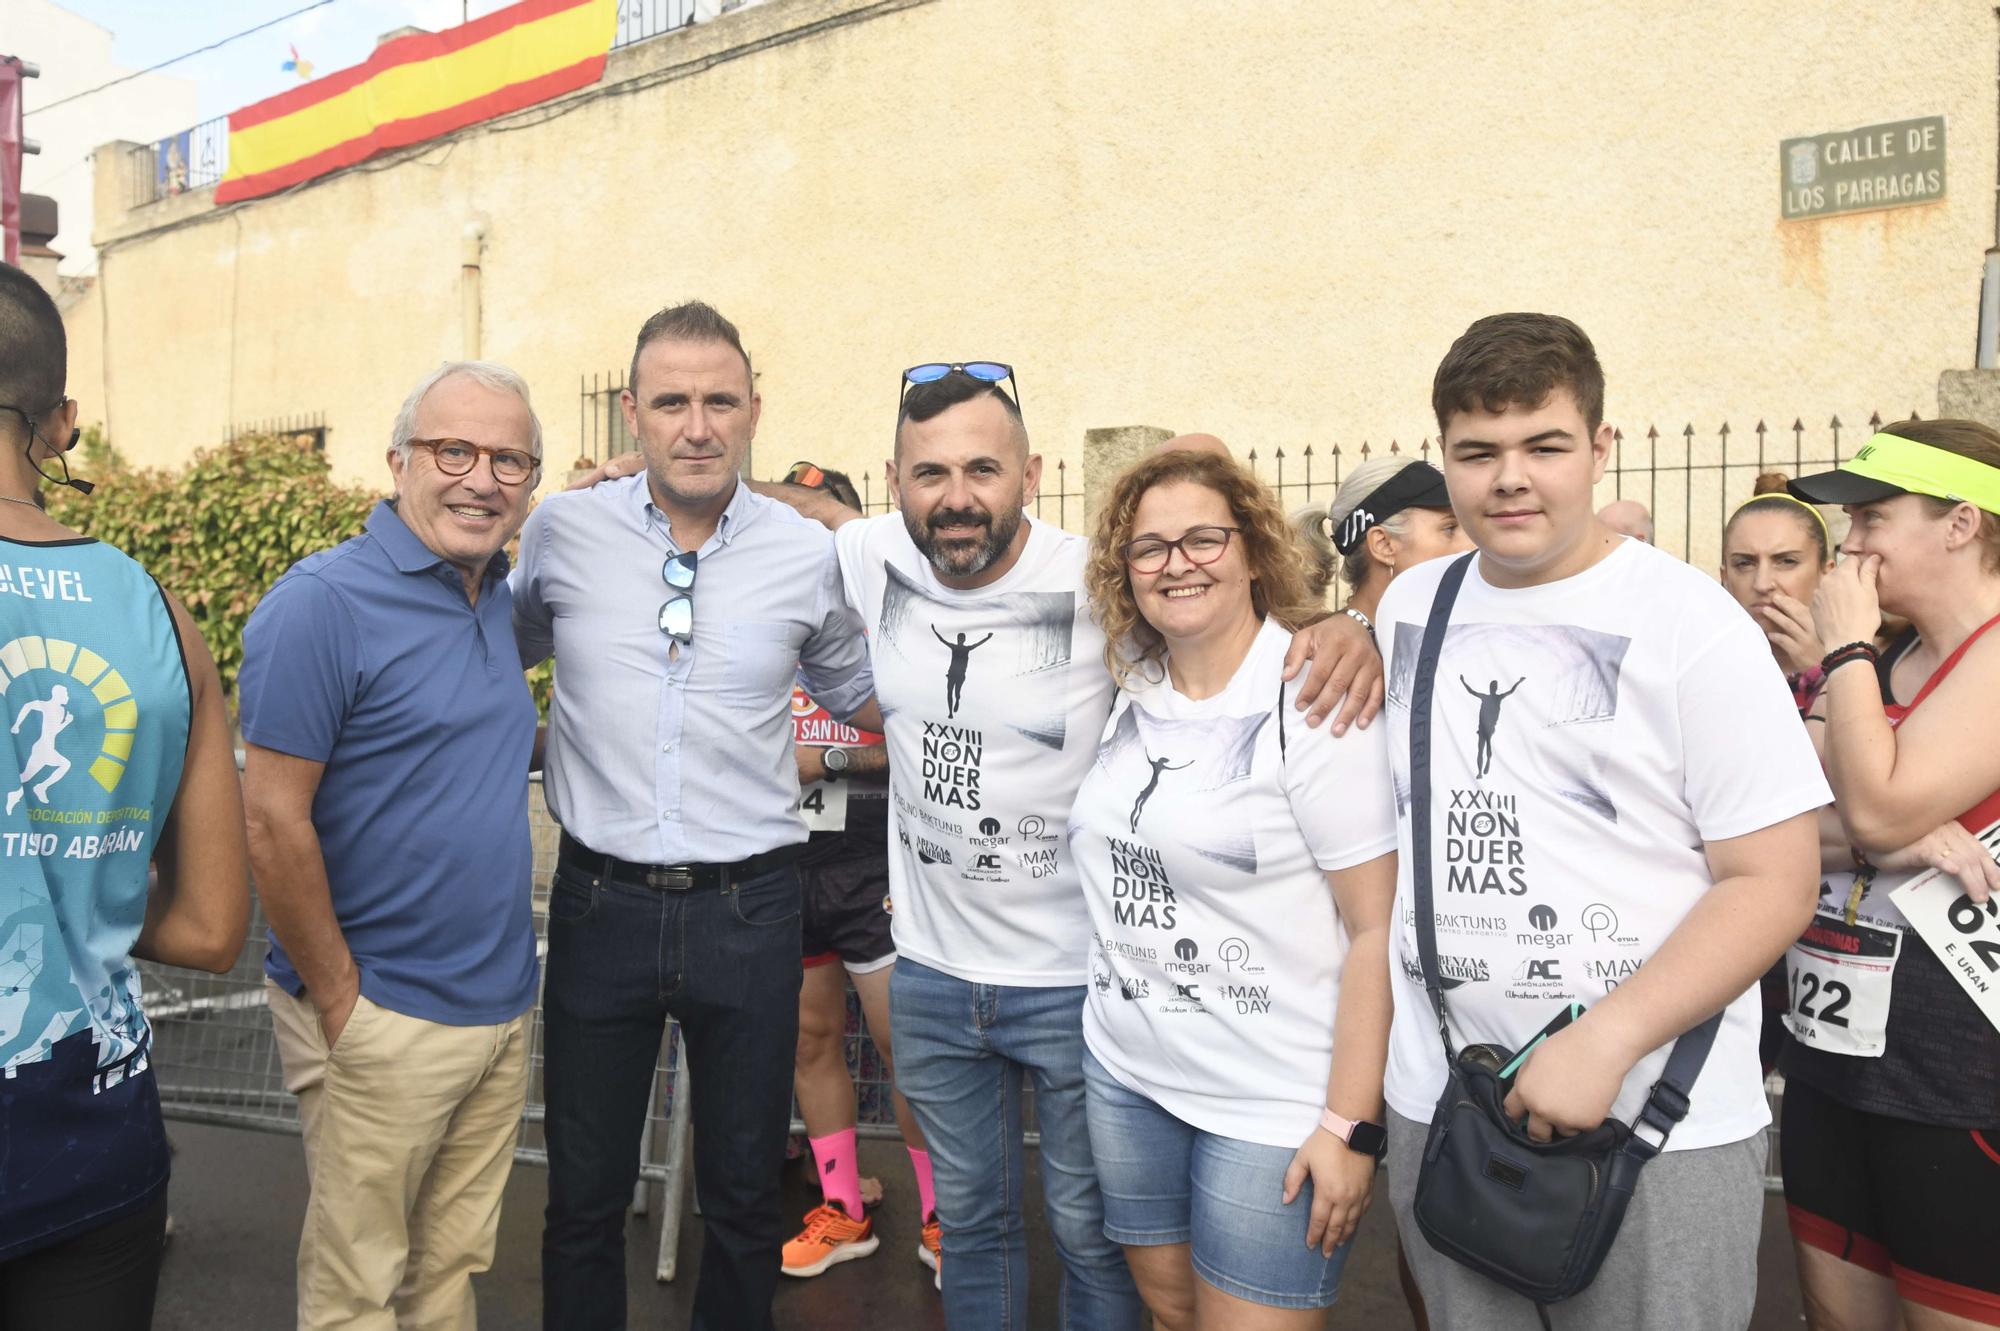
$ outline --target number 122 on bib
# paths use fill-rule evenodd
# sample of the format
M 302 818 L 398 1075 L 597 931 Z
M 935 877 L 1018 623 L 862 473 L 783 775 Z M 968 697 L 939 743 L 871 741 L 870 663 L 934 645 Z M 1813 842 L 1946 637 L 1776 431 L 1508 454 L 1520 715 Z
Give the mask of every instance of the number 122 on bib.
M 1886 1046 L 1886 1026 L 1894 971 L 1902 942 L 1902 931 L 1861 920 L 1849 924 L 1838 908 L 1821 907 L 1804 934 L 1785 954 L 1790 994 L 1786 1022 L 1795 1037 L 1805 1046 L 1854 1057 L 1881 1057 Z

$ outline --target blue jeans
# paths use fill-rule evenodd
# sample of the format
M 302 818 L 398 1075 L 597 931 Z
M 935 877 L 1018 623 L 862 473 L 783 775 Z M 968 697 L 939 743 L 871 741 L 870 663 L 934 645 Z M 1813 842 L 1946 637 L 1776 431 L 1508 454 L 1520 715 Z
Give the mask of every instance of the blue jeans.
M 1064 1271 L 1059 1303 L 1061 1331 L 1139 1331 L 1144 1310 L 1119 1246 L 1108 1239 L 1088 1134 L 1083 1073 L 1082 987 L 1032 988 L 969 983 L 902 957 L 892 973 L 890 995 L 897 1084 L 915 1112 L 929 1144 L 943 1235 L 943 1306 L 950 1331 L 1025 1331 L 1028 1318 L 1022 1102 L 1024 1075 L 1033 1078 L 1046 1216 Z
M 546 1130 L 550 1169 L 543 1247 L 543 1323 L 546 1331 L 621 1331 L 626 1326 L 625 1215 L 637 1177 L 641 1134 L 666 1019 L 678 1019 L 688 1057 L 695 1180 L 704 1215 L 704 1243 L 691 1323 L 692 1331 L 770 1331 L 784 1229 L 779 1189 L 790 1111 L 801 977 L 799 880 L 795 867 L 785 868 L 714 891 L 667 892 L 606 881 L 561 866 L 552 885 L 544 998 Z
M 1297 1149 L 1245 1141 L 1195 1129 L 1146 1096 L 1123 1086 L 1094 1056 L 1085 1054 L 1088 1109 L 1110 1236 L 1125 1246 L 1189 1245 L 1192 1268 L 1203 1281 L 1241 1300 L 1281 1308 L 1324 1309 L 1334 1303 L 1352 1240 L 1337 1247 L 1330 1258 L 1306 1243 L 1313 1193 L 1309 1178 L 1290 1204 L 1281 1203 L 1285 1178 Z

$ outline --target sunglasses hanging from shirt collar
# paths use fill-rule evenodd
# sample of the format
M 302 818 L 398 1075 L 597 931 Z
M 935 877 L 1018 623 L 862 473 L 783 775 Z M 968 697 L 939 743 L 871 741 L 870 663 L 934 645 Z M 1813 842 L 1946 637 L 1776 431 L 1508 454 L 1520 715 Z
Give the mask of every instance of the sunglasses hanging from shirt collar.
M 660 607 L 658 613 L 658 629 L 671 640 L 684 646 L 691 643 L 693 614 L 692 589 L 695 583 L 697 570 L 697 552 L 690 551 L 667 557 L 662 566 L 662 578 L 673 593 Z

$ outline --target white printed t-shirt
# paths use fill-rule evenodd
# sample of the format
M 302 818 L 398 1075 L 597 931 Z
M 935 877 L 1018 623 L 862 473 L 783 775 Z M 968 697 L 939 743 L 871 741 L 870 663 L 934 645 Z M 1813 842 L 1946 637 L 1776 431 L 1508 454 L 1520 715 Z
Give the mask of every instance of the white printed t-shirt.
M 1628 540 L 1589 570 L 1547 586 L 1495 589 L 1473 563 L 1453 609 L 1436 676 L 1432 721 L 1433 912 L 1454 1046 L 1482 1041 L 1520 1049 L 1569 1001 L 1596 1004 L 1651 956 L 1713 884 L 1703 844 L 1745 835 L 1828 803 L 1832 796 L 1763 633 L 1713 579 L 1644 543 Z M 1405 1117 L 1428 1123 L 1446 1081 L 1444 1054 L 1417 960 L 1409 817 L 1404 816 L 1391 967 L 1395 1010 L 1385 1090 L 1389 1103 Z M 1741 1141 L 1769 1123 L 1757 1050 L 1761 1013 L 1756 983 L 1730 1004 L 1669 1150 Z M 1388 720 L 1399 810 L 1408 815 L 1410 698 L 1423 631 L 1438 582 L 1453 561 L 1439 558 L 1396 578 L 1375 617 L 1389 658 Z M 1627 1076 L 1610 1113 L 1630 1123 L 1665 1066 L 1667 1045 L 1641 1059 Z
M 1076 869 L 1062 838 L 1075 794 L 1092 760 L 1114 692 L 1084 588 L 1085 539 L 1024 515 L 1031 531 L 1018 561 L 1000 580 L 969 592 L 945 587 L 909 536 L 900 513 L 891 513 L 838 527 L 835 541 L 848 598 L 865 621 L 890 754 L 892 843 L 889 849 L 894 938 L 899 955 L 973 983 L 1049 988 L 1084 984 L 1090 932 Z
M 1325 1103 L 1340 977 L 1348 942 L 1324 871 L 1352 867 L 1396 849 L 1396 816 L 1381 726 L 1335 738 L 1326 727 L 1309 729 L 1293 705 L 1299 683 L 1280 684 L 1291 635 L 1268 619 L 1226 689 L 1210 699 L 1188 700 L 1164 680 L 1149 685 L 1134 679 L 1121 694 L 1071 818 L 1070 835 L 1095 933 L 1083 1027 L 1089 1049 L 1118 1081 L 1201 1131 L 1286 1148 L 1298 1146 L 1316 1127 Z

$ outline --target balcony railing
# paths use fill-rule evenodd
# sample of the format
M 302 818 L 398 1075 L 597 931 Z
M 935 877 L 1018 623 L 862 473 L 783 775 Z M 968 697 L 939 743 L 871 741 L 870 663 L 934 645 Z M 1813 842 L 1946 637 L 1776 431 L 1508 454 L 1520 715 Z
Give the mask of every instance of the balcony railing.
M 228 163 L 228 116 L 219 116 L 129 152 L 130 206 L 139 207 L 172 196 L 213 186 L 221 180 Z

